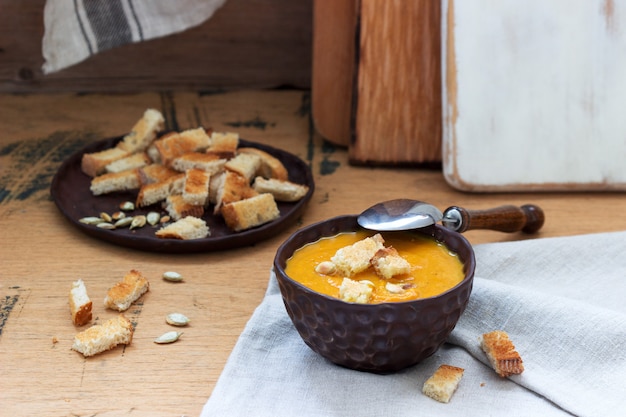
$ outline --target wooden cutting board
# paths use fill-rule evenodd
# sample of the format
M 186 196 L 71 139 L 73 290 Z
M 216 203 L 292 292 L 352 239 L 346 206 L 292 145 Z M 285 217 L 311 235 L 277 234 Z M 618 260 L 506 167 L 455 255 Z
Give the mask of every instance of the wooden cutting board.
M 316 130 L 327 140 L 349 148 L 350 162 L 354 164 L 383 165 L 406 165 L 437 164 L 441 163 L 441 3 L 430 0 L 404 0 L 390 1 L 368 0 L 315 0 L 314 5 L 314 26 L 312 97 L 312 115 Z
M 446 180 L 455 188 L 467 191 L 588 190 L 626 190 L 626 2 L 611 0 L 461 0 L 444 0 L 442 5 L 443 87 L 443 167 Z

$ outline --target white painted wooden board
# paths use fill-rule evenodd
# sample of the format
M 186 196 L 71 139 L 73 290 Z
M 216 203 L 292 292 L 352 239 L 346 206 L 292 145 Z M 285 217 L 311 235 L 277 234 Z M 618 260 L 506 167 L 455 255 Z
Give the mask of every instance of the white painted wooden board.
M 466 191 L 626 190 L 626 0 L 443 0 L 442 20 L 443 76 L 443 167 L 445 178 L 451 186 Z

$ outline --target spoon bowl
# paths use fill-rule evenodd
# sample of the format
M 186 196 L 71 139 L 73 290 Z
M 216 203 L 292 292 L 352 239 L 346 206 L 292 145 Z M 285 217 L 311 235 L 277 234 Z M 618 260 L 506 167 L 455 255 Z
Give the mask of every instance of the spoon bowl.
M 381 231 L 403 231 L 423 228 L 435 224 L 443 218 L 442 212 L 434 206 L 420 201 L 407 199 L 396 199 L 377 204 L 369 208 L 359 215 L 357 219 L 358 224 L 362 227 L 370 230 Z
M 484 229 L 495 230 L 508 233 L 521 231 L 525 233 L 535 233 L 544 225 L 545 217 L 542 209 L 536 205 L 528 204 L 521 206 L 507 205 L 485 210 L 469 210 L 456 206 L 449 207 L 443 213 L 433 205 L 421 201 L 408 199 L 395 199 L 376 204 L 363 212 L 358 216 L 357 221 L 360 226 L 367 229 L 377 231 L 401 231 L 418 229 L 430 226 L 441 221 L 443 226 L 454 231 L 459 232 L 475 229 Z

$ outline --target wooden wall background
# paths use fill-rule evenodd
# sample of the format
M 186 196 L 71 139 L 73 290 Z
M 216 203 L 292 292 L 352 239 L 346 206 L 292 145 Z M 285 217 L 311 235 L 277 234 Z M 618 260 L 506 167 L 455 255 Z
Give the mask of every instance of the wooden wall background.
M 155 91 L 192 89 L 197 90 L 288 87 L 309 88 L 311 84 L 312 18 L 313 0 L 229 0 L 204 24 L 181 33 L 162 38 L 125 46 L 102 52 L 81 63 L 51 75 L 44 75 L 41 70 L 42 63 L 41 44 L 44 31 L 43 22 L 43 11 L 45 0 L 0 0 L 0 92 L 46 92 L 65 91 L 98 92 Z

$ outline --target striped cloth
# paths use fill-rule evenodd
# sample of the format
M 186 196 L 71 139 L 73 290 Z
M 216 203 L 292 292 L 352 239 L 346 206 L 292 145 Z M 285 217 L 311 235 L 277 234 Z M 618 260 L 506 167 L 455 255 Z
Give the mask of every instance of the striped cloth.
M 143 41 L 180 32 L 205 22 L 226 0 L 68 0 L 46 0 L 44 12 L 44 23 L 45 29 L 42 46 L 42 51 L 44 59 L 43 72 L 47 74 L 58 71 L 78 63 L 99 52 L 130 43 Z

